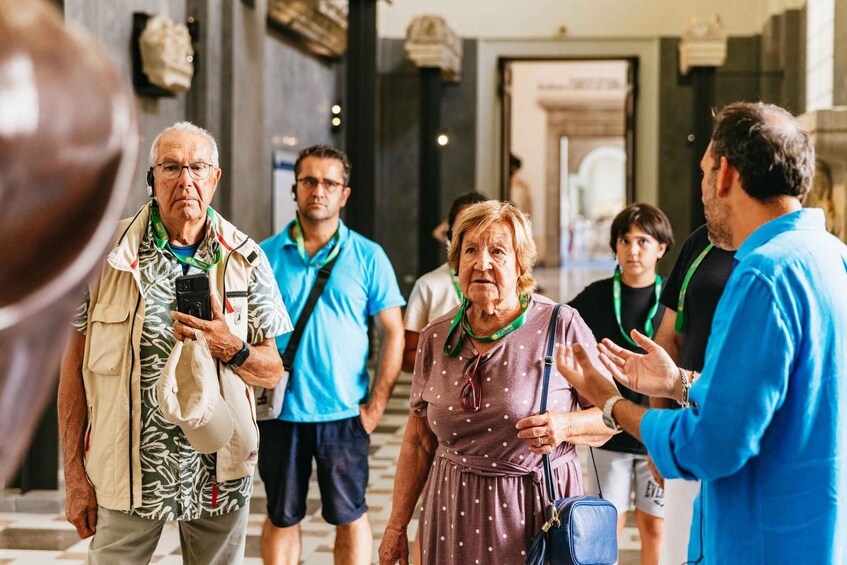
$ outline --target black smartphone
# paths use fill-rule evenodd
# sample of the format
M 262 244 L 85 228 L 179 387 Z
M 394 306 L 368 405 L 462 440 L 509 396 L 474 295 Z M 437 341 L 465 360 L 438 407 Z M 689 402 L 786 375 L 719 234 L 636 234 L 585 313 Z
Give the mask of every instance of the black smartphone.
M 207 273 L 199 273 L 199 274 L 179 276 L 175 280 L 176 291 L 177 311 L 201 319 L 208 320 L 212 320 L 209 279 Z

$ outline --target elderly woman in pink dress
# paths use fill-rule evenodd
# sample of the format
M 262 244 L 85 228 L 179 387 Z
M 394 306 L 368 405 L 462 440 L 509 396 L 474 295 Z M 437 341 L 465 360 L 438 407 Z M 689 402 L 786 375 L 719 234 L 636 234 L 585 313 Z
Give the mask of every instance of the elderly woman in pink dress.
M 407 527 L 419 496 L 426 485 L 420 523 L 422 564 L 465 563 L 522 564 L 531 536 L 542 526 L 546 499 L 541 474 L 542 454 L 551 454 L 556 498 L 583 494 L 582 476 L 574 444 L 602 445 L 614 432 L 603 423 L 600 410 L 592 407 L 553 367 L 546 414 L 539 414 L 543 360 L 553 301 L 536 294 L 532 273 L 536 252 L 528 219 L 510 203 L 491 201 L 467 207 L 455 231 L 448 261 L 457 274 L 465 300 L 456 310 L 433 321 L 420 335 L 411 396 L 411 410 L 396 473 L 392 510 L 379 551 L 380 564 L 408 563 Z M 596 358 L 595 338 L 575 310 L 563 305 L 556 330 L 556 345 L 579 342 Z

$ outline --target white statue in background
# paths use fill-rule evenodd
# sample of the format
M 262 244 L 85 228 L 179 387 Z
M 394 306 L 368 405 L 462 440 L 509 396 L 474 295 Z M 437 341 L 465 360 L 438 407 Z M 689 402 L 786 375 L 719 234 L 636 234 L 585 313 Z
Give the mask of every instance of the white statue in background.
M 193 75 L 193 57 L 194 53 L 189 32 L 185 24 L 175 23 L 162 15 L 155 15 L 149 18 L 139 40 L 143 71 L 151 83 L 172 92 L 177 93 L 186 91 L 190 88 Z

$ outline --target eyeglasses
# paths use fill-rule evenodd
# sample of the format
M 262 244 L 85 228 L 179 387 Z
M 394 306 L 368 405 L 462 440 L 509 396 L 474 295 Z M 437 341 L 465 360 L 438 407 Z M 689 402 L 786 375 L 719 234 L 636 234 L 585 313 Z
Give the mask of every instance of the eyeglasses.
M 469 360 L 464 372 L 463 377 L 466 381 L 462 389 L 461 394 L 460 402 L 463 409 L 471 411 L 479 411 L 481 406 L 482 385 L 481 376 L 479 376 L 479 368 L 481 355 L 477 354 L 475 357 Z
M 344 186 L 344 183 L 329 179 L 319 179 L 312 177 L 304 177 L 297 180 L 298 183 L 305 188 L 311 190 L 315 189 L 318 185 L 322 185 L 328 192 L 334 192 Z
M 182 173 L 182 169 L 187 169 L 191 178 L 195 180 L 204 180 L 209 177 L 211 170 L 216 168 L 209 164 L 201 161 L 194 162 L 187 165 L 182 165 L 181 163 L 173 161 L 165 161 L 156 165 L 162 170 L 162 178 L 169 180 L 174 180 L 180 177 Z

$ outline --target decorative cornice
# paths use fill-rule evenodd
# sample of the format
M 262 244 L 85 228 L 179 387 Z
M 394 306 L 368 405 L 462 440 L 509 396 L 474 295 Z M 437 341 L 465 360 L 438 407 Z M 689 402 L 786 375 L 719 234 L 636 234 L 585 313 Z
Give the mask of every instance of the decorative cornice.
M 269 0 L 268 9 L 268 18 L 274 22 L 302 36 L 311 50 L 323 55 L 334 57 L 342 56 L 346 52 L 347 44 L 348 3 L 329 0 Z
M 441 68 L 443 80 L 451 82 L 458 82 L 460 78 L 462 58 L 462 45 L 461 40 L 458 36 L 447 24 L 443 17 L 435 15 L 423 15 L 415 18 L 410 24 L 407 29 L 405 49 L 407 55 L 418 68 Z
M 727 52 L 727 38 L 720 15 L 715 13 L 708 22 L 698 22 L 695 16 L 688 16 L 679 47 L 680 72 L 684 75 L 693 67 L 720 67 L 725 63 Z

